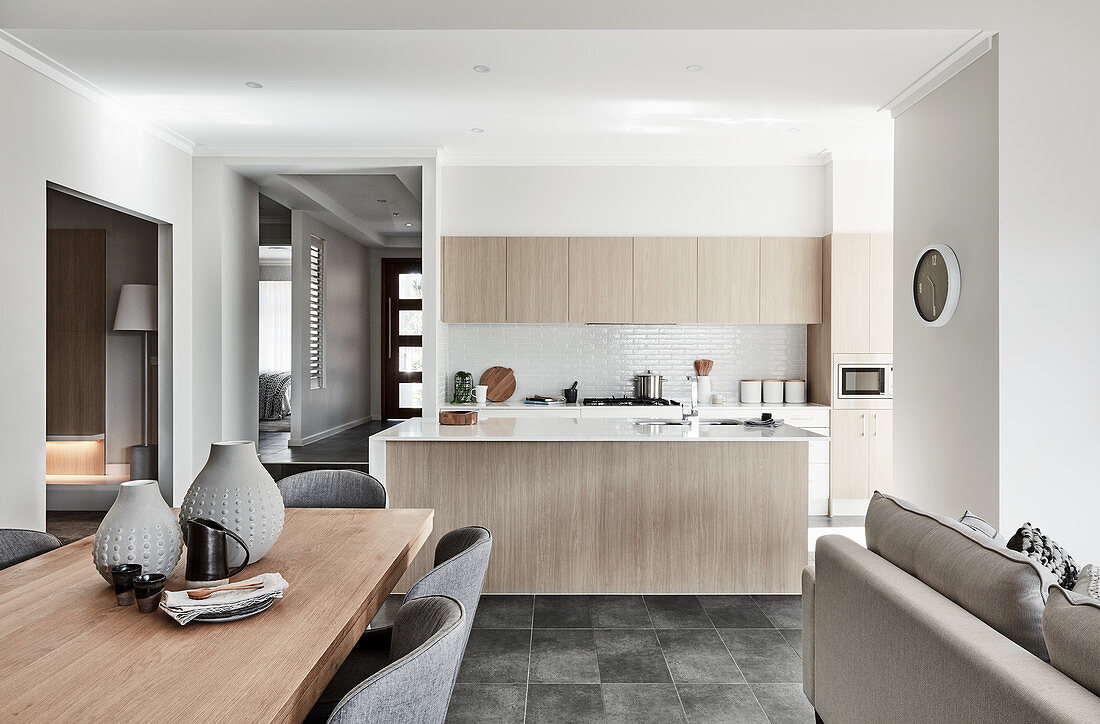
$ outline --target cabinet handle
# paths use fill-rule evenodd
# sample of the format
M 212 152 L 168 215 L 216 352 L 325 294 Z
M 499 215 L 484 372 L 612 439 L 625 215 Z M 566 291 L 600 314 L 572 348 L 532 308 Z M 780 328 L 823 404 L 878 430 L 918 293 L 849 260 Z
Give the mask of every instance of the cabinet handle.
M 393 323 L 392 304 L 393 298 L 389 296 L 387 300 L 388 304 L 388 310 L 387 317 L 388 321 L 387 326 L 387 337 L 388 347 L 387 358 L 392 360 L 392 345 L 393 329 L 392 327 Z
M 873 436 L 877 437 L 878 433 L 878 422 L 877 413 L 873 415 Z
M 867 431 L 866 418 L 865 414 L 861 414 L 861 437 L 865 437 Z

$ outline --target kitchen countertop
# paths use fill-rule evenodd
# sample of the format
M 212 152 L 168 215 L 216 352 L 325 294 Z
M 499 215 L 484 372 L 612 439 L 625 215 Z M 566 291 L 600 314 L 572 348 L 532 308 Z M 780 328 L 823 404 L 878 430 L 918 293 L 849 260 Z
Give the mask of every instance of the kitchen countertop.
M 783 442 L 807 442 L 829 438 L 800 428 L 786 425 L 775 428 L 751 427 L 741 425 L 701 426 L 696 429 L 686 426 L 640 426 L 627 419 L 589 419 L 554 417 L 535 419 L 520 417 L 497 417 L 485 419 L 472 426 L 448 426 L 418 418 L 410 419 L 370 437 L 371 443 L 414 440 L 431 441 L 472 440 L 483 441 L 586 442 L 648 441 L 677 442 L 741 442 L 752 441 Z
M 443 403 L 439 409 L 444 410 L 477 410 L 481 409 L 490 410 L 567 410 L 636 409 L 640 411 L 647 411 L 655 409 L 675 409 L 679 405 L 650 405 L 628 406 L 604 405 L 584 405 L 579 402 L 550 405 L 527 404 L 520 399 L 501 402 L 488 402 L 484 404 L 469 403 L 461 404 Z M 731 402 L 722 405 L 706 404 L 698 404 L 698 409 L 706 411 L 723 410 L 751 412 L 756 410 L 791 409 L 827 409 L 831 406 L 814 403 L 743 404 Z

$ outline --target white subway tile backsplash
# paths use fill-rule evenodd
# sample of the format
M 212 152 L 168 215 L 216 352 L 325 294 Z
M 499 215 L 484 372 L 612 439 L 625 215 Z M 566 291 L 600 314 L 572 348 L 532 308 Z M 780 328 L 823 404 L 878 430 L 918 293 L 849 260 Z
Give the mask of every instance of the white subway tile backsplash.
M 693 360 L 712 359 L 715 363 L 712 375 L 712 392 L 726 394 L 731 401 L 738 399 L 738 382 L 744 378 L 805 379 L 806 370 L 806 325 L 599 325 L 441 324 L 439 340 L 439 358 L 448 402 L 452 393 L 453 373 L 461 369 L 473 373 L 475 380 L 490 366 L 501 365 L 514 369 L 517 382 L 515 400 L 531 394 L 555 395 L 578 379 L 580 396 L 632 395 L 634 374 L 650 369 L 665 376 L 664 396 L 682 401 L 688 397 L 687 375 L 694 374 Z

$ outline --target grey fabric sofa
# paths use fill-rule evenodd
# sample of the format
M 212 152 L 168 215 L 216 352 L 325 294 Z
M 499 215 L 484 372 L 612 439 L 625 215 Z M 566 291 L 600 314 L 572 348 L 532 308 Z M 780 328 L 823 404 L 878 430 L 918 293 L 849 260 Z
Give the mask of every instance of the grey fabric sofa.
M 803 572 L 804 641 L 804 689 L 819 718 L 827 724 L 959 722 L 976 723 L 1100 722 L 1100 697 L 1047 662 L 1041 621 L 1050 581 L 1023 556 L 997 547 L 952 521 L 920 511 L 899 500 L 876 494 L 867 518 L 868 549 L 838 535 L 819 538 L 814 563 Z

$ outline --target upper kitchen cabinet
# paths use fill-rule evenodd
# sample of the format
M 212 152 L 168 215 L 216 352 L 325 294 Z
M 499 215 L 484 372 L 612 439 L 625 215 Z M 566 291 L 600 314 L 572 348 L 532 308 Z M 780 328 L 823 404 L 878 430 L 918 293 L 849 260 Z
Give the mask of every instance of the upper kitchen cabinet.
M 483 323 L 507 321 L 507 241 L 505 237 L 444 237 L 442 249 L 442 321 L 453 323 Z
M 893 343 L 892 319 L 893 315 L 893 255 L 892 234 L 832 234 L 826 245 L 828 260 L 829 278 L 826 283 L 831 299 L 831 353 L 892 353 Z
M 507 242 L 506 282 L 507 292 L 507 321 L 511 323 L 563 323 L 568 321 L 569 255 L 568 239 L 551 237 L 508 237 Z
M 691 323 L 697 321 L 698 285 L 698 240 L 693 237 L 635 237 L 633 259 L 633 321 L 637 323 Z
M 633 276 L 628 274 L 624 279 L 620 272 L 633 269 L 634 243 L 633 237 L 576 237 L 568 239 L 568 318 L 571 323 L 630 323 L 634 321 Z
M 760 321 L 760 239 L 756 237 L 699 237 L 698 242 L 698 323 L 756 323 Z
M 821 322 L 822 307 L 821 288 L 822 280 L 821 239 L 817 237 L 780 237 L 760 239 L 760 305 L 759 322 L 764 323 L 803 324 L 816 324 Z
M 870 353 L 892 353 L 893 349 L 893 236 L 889 234 L 871 234 L 869 238 L 870 257 L 869 266 L 870 272 L 869 349 Z

